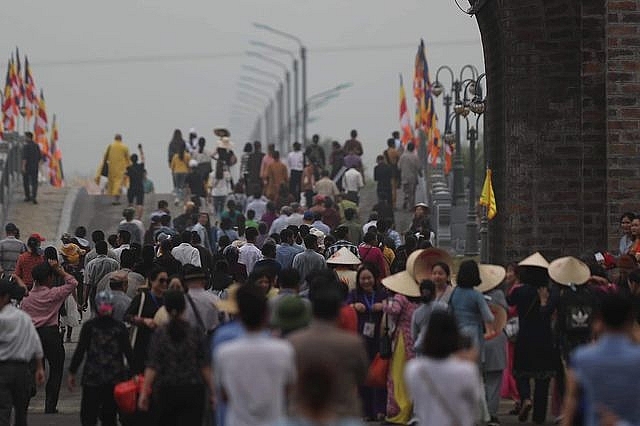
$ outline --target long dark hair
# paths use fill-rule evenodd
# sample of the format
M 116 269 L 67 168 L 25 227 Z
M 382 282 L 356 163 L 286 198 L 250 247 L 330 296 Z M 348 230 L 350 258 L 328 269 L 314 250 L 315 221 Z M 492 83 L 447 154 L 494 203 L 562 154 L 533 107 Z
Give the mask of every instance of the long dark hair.
M 427 329 L 422 349 L 422 353 L 426 356 L 438 359 L 446 358 L 459 349 L 460 343 L 460 335 L 456 321 L 453 315 L 445 310 L 434 310 L 431 315 Z
M 183 144 L 178 147 L 177 153 L 181 161 L 184 161 L 184 157 L 186 149 L 186 146 Z
M 185 299 L 183 292 L 176 290 L 167 290 L 164 294 L 164 305 L 170 317 L 170 320 L 167 326 L 167 331 L 171 339 L 175 343 L 179 343 L 185 340 L 189 324 L 180 317 L 184 311 L 186 306 Z

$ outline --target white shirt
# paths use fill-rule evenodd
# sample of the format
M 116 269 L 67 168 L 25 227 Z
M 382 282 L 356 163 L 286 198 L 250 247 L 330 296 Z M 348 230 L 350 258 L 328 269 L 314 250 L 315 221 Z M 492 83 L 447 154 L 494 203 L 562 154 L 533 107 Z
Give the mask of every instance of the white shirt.
M 459 359 L 454 356 L 440 360 L 427 357 L 420 357 L 410 360 L 405 369 L 404 375 L 408 390 L 414 403 L 414 412 L 418 418 L 420 426 L 448 426 L 453 424 L 451 416 L 440 400 L 434 395 L 433 386 L 455 414 L 460 426 L 472 426 L 478 423 L 479 406 L 481 395 L 481 383 L 477 366 L 472 362 Z M 430 378 L 430 382 L 425 378 L 425 374 Z
M 194 247 L 188 243 L 181 243 L 180 245 L 172 249 L 171 253 L 175 259 L 179 261 L 183 265 L 190 264 L 196 266 L 201 267 L 201 263 L 199 251 Z
M 267 200 L 261 198 L 255 199 L 251 196 L 251 201 L 248 202 L 245 212 L 245 217 L 248 210 L 254 210 L 255 214 L 255 218 L 259 221 L 266 211 Z
M 304 167 L 304 155 L 302 151 L 293 151 L 288 154 L 287 159 L 287 166 L 290 170 L 303 171 Z
M 113 250 L 115 254 L 117 257 L 118 262 L 120 262 L 121 258 L 121 254 L 123 250 L 128 249 L 130 249 L 130 245 L 128 244 L 122 244 L 122 245 L 114 249 Z
M 349 168 L 344 174 L 342 181 L 343 187 L 345 191 L 350 192 L 358 192 L 360 188 L 364 186 L 363 178 L 360 172 L 354 168 Z
M 232 189 L 230 182 L 230 175 L 228 171 L 223 172 L 223 179 L 215 179 L 215 170 L 209 174 L 209 180 L 208 184 L 211 189 L 209 193 L 213 196 L 226 196 L 230 194 Z
M 269 235 L 276 233 L 278 234 L 284 229 L 288 226 L 287 220 L 288 216 L 284 214 L 283 214 L 274 220 L 269 231 Z
M 226 424 L 234 426 L 264 426 L 271 425 L 279 418 L 285 415 L 285 388 L 295 382 L 296 376 L 294 350 L 289 342 L 271 337 L 262 333 L 247 333 L 246 335 L 220 346 L 214 354 L 216 370 L 215 377 L 229 397 Z
M 286 223 L 287 221 L 287 226 L 291 225 L 298 226 L 302 225 L 303 221 L 303 214 L 298 213 L 294 212 L 287 218 Z
M 140 234 L 143 238 L 146 231 L 143 222 L 138 219 L 132 219 L 130 223 L 132 223 L 136 225 L 140 230 Z M 118 224 L 122 224 L 127 223 L 126 219 L 124 219 Z
M 253 243 L 247 242 L 239 249 L 238 263 L 244 264 L 246 266 L 247 274 L 251 274 L 256 263 L 261 259 L 262 255 L 261 251 L 256 247 Z
M 35 358 L 43 358 L 43 350 L 41 342 L 31 318 L 28 314 L 9 304 L 0 309 L 0 361 L 30 361 Z

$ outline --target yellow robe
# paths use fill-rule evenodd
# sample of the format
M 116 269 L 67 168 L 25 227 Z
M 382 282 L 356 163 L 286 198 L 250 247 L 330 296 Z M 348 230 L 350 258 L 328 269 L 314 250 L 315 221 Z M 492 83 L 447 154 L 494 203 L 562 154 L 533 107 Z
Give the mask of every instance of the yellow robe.
M 107 160 L 109 167 L 107 188 L 106 189 L 106 194 L 115 196 L 120 195 L 123 188 L 126 169 L 130 164 L 129 148 L 121 141 L 114 140 L 114 141 L 107 149 Z

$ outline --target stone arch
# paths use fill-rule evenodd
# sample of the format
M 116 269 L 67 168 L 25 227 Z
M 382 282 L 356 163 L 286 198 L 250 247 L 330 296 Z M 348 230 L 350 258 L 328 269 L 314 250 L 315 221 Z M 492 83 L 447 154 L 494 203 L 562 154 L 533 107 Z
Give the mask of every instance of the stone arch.
M 517 260 L 536 250 L 551 258 L 569 254 L 579 255 L 590 249 L 607 247 L 607 157 L 606 30 L 605 0 L 488 0 L 477 4 L 476 16 L 483 42 L 488 94 L 485 121 L 485 141 L 489 161 L 494 173 L 494 185 L 499 213 L 489 226 L 489 258 L 493 263 Z

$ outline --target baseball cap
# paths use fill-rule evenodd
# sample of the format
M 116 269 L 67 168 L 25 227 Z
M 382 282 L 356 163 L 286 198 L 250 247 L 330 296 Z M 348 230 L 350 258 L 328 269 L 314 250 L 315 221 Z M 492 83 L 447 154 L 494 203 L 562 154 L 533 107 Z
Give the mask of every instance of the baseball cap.
M 14 232 L 18 231 L 18 229 L 16 225 L 14 223 L 10 222 L 6 224 L 5 229 L 6 232 Z
M 36 239 L 41 242 L 45 242 L 43 241 L 47 240 L 38 233 L 34 233 L 29 236 L 30 240 L 31 238 Z
M 304 220 L 313 220 L 314 218 L 314 213 L 311 211 L 305 211 L 303 217 Z

